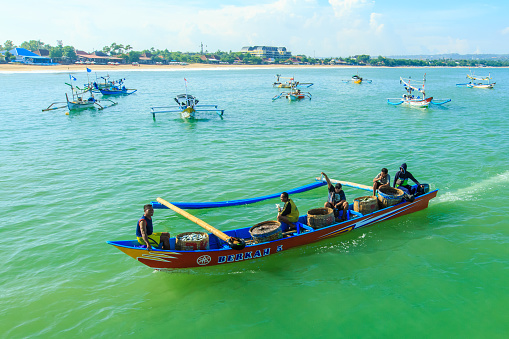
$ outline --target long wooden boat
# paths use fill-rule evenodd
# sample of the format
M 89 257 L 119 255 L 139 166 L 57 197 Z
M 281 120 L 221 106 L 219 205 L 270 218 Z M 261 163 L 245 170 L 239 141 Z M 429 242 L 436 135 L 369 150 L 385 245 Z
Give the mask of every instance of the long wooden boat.
M 295 224 L 298 229 L 294 232 L 289 232 L 281 239 L 259 243 L 255 243 L 249 231 L 251 226 L 224 232 L 227 236 L 245 240 L 246 246 L 239 250 L 234 249 L 225 241 L 209 232 L 209 250 L 193 250 L 189 251 L 175 250 L 176 238 L 170 238 L 170 250 L 153 249 L 149 251 L 135 240 L 106 241 L 111 245 L 138 261 L 152 268 L 159 270 L 206 267 L 256 259 L 308 244 L 342 235 L 354 230 L 372 225 L 376 223 L 419 211 L 427 208 L 430 200 L 436 197 L 438 189 L 416 197 L 413 201 L 403 201 L 398 204 L 364 215 L 354 211 L 351 204 L 348 212 L 346 221 L 340 222 L 318 229 L 314 229 L 308 225 L 307 215 L 300 216 L 299 220 Z M 367 191 L 370 187 L 364 186 Z

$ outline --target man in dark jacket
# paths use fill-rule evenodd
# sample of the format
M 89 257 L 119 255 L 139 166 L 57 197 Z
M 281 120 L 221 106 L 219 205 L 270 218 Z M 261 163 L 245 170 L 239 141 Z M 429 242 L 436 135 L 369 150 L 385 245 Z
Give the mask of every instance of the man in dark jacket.
M 416 191 L 416 188 L 414 188 L 408 184 L 408 180 L 410 179 L 411 180 L 418 185 L 420 185 L 420 184 L 408 170 L 407 172 L 407 165 L 408 164 L 404 163 L 400 166 L 400 170 L 396 173 L 394 180 L 393 187 L 400 189 L 406 193 L 408 194 L 415 195 Z

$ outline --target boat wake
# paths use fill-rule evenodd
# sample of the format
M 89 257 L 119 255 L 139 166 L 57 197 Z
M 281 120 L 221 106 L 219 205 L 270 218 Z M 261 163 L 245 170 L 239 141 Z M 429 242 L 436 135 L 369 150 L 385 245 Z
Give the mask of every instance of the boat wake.
M 479 199 L 480 194 L 505 185 L 505 184 L 509 183 L 509 171 L 504 172 L 495 176 L 476 183 L 472 185 L 458 190 L 454 192 L 447 192 L 436 199 L 436 203 L 448 202 L 465 201 L 474 201 Z

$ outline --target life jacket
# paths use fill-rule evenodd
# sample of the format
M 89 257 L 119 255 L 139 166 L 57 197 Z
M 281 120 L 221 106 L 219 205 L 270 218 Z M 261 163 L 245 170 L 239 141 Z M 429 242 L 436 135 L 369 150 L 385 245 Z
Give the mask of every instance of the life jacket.
M 141 220 L 145 220 L 146 222 L 146 232 L 147 236 L 152 234 L 153 232 L 153 226 L 152 219 L 148 219 L 144 214 L 139 220 L 137 224 L 136 232 L 136 236 L 138 237 L 142 237 L 141 231 L 140 228 L 140 222 Z
M 290 200 L 289 198 L 288 202 L 286 202 L 284 207 L 283 210 L 285 210 L 286 204 L 288 204 L 289 203 L 291 207 L 291 212 L 287 215 L 286 216 L 289 220 L 295 222 L 298 220 L 299 216 L 299 212 L 297 207 L 291 198 Z

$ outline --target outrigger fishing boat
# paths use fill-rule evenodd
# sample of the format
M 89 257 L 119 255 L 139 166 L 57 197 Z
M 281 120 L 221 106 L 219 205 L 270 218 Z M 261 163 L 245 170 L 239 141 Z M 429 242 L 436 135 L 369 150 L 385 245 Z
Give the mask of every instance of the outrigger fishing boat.
M 281 74 L 277 74 L 276 77 L 276 82 L 273 83 L 273 87 L 282 88 L 294 88 L 292 87 L 299 88 L 307 88 L 311 87 L 314 83 L 304 83 L 298 82 L 294 80 L 294 77 L 282 77 Z M 281 83 L 280 79 L 289 79 L 288 81 L 282 82 Z
M 185 80 L 186 93 L 177 95 L 174 99 L 178 106 L 161 106 L 151 107 L 151 112 L 155 121 L 157 113 L 180 113 L 181 119 L 197 119 L 196 115 L 199 113 L 203 113 L 214 112 L 221 117 L 222 117 L 224 113 L 224 109 L 219 109 L 217 105 L 210 104 L 206 105 L 198 105 L 199 101 L 197 98 L 192 95 L 187 93 L 187 80 Z
M 360 84 L 364 82 L 367 83 L 372 83 L 372 80 L 365 79 L 361 77 L 357 74 L 352 76 L 352 79 L 348 80 L 343 80 L 344 83 L 354 82 L 352 83 L 356 84 Z
M 186 208 L 185 204 L 193 203 L 172 203 L 157 197 L 157 203 L 153 203 L 154 208 L 169 208 L 196 223 L 211 233 L 195 233 L 200 241 L 182 249 L 182 236 L 193 232 L 187 232 L 170 239 L 170 250 L 155 249 L 147 250 L 146 246 L 139 244 L 137 240 L 106 241 L 111 245 L 140 262 L 152 268 L 159 270 L 205 267 L 252 260 L 267 256 L 293 248 L 345 234 L 356 229 L 370 226 L 376 223 L 419 211 L 427 208 L 430 200 L 436 197 L 438 190 L 430 191 L 428 189 L 418 196 L 372 212 L 357 212 L 351 204 L 347 212 L 347 220 L 340 222 L 333 217 L 326 226 L 313 224 L 312 218 L 307 215 L 301 215 L 292 230 L 288 230 L 290 225 L 282 224 L 272 221 L 263 222 L 256 225 L 222 232 L 178 207 Z M 265 237 L 260 237 L 253 231 L 276 223 L 276 231 Z M 348 186 L 365 190 L 372 192 L 372 187 L 360 184 L 330 179 L 331 183 L 340 183 L 344 186 Z M 231 206 L 229 201 L 225 202 L 200 203 L 194 208 L 209 208 Z M 326 184 L 322 178 L 316 178 L 318 182 L 306 186 L 305 190 L 316 188 Z M 244 199 L 245 205 L 269 198 L 267 197 Z M 243 200 L 236 200 L 233 204 L 240 204 Z M 278 196 L 279 192 L 271 197 Z
M 109 74 L 107 78 L 101 77 L 104 81 L 104 83 L 93 82 L 91 85 L 94 89 L 94 92 L 99 93 L 103 95 L 129 95 L 135 93 L 138 89 L 129 89 L 125 87 L 124 83 L 125 79 L 120 79 L 116 81 L 109 80 Z
M 292 87 L 290 92 L 283 92 L 276 96 L 272 98 L 272 102 L 280 98 L 285 98 L 289 100 L 290 101 L 294 101 L 301 100 L 307 98 L 311 100 L 312 95 L 308 92 L 303 92 L 295 87 Z
M 76 81 L 76 78 L 70 75 L 71 83 L 67 83 L 65 84 L 71 87 L 72 100 L 70 100 L 67 93 L 65 94 L 66 98 L 66 102 L 55 102 L 49 105 L 47 109 L 42 109 L 42 111 L 49 111 L 67 107 L 70 111 L 74 111 L 91 108 L 97 108 L 100 110 L 116 105 L 118 103 L 108 99 L 99 100 L 95 99 L 91 86 L 86 87 L 81 89 L 77 86 L 72 86 L 72 81 Z M 101 104 L 101 101 L 106 101 L 111 103 L 107 105 Z M 58 106 L 56 105 L 65 104 L 64 106 Z
M 492 83 L 491 80 L 492 78 L 490 72 L 489 75 L 484 77 L 475 76 L 474 74 L 467 74 L 467 78 L 471 80 L 469 83 L 461 84 L 456 84 L 456 86 L 461 87 L 475 88 L 492 89 L 494 88 L 495 82 Z
M 400 98 L 391 98 L 387 99 L 388 104 L 395 105 L 406 105 L 411 107 L 424 108 L 428 108 L 430 104 L 438 105 L 442 105 L 451 101 L 451 99 L 438 99 L 434 100 L 433 97 L 426 97 L 425 90 L 426 74 L 425 74 L 420 88 L 418 84 L 417 87 L 412 84 L 412 79 L 409 78 L 407 79 L 400 77 L 400 84 L 402 84 L 407 92 L 407 94 L 405 94 Z M 414 91 L 422 93 L 422 97 L 418 95 L 416 97 L 413 93 Z

